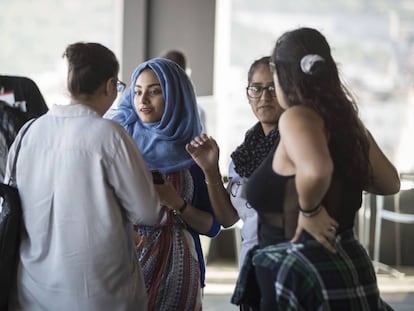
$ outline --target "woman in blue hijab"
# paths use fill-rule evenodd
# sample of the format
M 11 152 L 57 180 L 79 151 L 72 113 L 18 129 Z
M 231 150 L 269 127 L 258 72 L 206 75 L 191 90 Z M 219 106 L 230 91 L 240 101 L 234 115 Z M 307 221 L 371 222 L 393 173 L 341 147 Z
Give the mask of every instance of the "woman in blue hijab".
M 158 224 L 154 226 L 141 226 L 136 228 L 140 239 L 139 260 L 143 270 L 149 298 L 148 310 L 201 310 L 201 290 L 204 285 L 205 267 L 199 234 L 215 237 L 221 229 L 212 210 L 202 171 L 194 162 L 184 146 L 201 133 L 201 125 L 198 113 L 193 85 L 185 72 L 175 63 L 163 58 L 154 58 L 139 65 L 133 73 L 130 86 L 120 101 L 118 109 L 112 114 L 112 119 L 121 124 L 135 140 L 149 169 L 153 171 L 159 171 L 162 175 L 161 185 L 157 183 L 155 187 L 159 194 L 163 207 Z

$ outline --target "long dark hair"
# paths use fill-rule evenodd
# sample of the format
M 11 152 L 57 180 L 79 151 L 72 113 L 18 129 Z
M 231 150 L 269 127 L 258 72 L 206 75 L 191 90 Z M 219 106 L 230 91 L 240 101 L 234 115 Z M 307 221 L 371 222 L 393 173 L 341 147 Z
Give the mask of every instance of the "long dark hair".
M 368 155 L 369 147 L 367 136 L 364 128 L 358 117 L 358 110 L 355 101 L 340 79 L 336 64 L 331 55 L 330 47 L 324 36 L 317 30 L 310 28 L 301 28 L 284 33 L 277 41 L 272 56 L 272 60 L 275 65 L 280 87 L 286 96 L 289 105 L 305 105 L 313 109 L 320 114 L 324 121 L 329 134 L 329 147 L 336 171 L 349 182 L 361 188 L 369 184 L 370 180 L 370 168 Z
M 113 52 L 104 46 L 98 43 L 91 43 L 77 42 L 68 46 L 64 52 L 63 57 L 67 57 L 68 65 L 67 87 L 72 96 L 76 97 L 80 95 L 91 95 L 105 82 L 109 79 L 117 77 L 119 69 L 119 64 Z

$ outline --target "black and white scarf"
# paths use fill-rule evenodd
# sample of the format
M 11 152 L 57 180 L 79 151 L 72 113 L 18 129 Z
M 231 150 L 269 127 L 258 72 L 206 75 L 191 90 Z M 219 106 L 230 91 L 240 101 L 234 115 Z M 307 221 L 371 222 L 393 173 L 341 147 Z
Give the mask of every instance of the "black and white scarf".
M 273 129 L 266 137 L 264 133 L 260 121 L 257 124 L 247 131 L 244 142 L 239 146 L 236 149 L 231 155 L 231 157 L 235 165 L 235 171 L 242 177 L 249 177 L 260 164 L 279 140 L 279 132 L 277 128 Z

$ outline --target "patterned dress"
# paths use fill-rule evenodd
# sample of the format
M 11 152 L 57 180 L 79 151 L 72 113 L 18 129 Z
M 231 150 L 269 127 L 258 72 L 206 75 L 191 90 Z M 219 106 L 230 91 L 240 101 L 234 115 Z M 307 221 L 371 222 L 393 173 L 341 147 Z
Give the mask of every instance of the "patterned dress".
M 201 310 L 201 297 L 200 266 L 193 238 L 189 232 L 186 224 L 178 215 L 174 215 L 168 208 L 163 207 L 163 212 L 157 226 L 142 226 L 138 227 L 138 234 L 144 237 L 145 244 L 138 254 L 139 262 L 142 268 L 148 295 L 148 310 Z M 174 173 L 167 176 L 186 201 L 191 202 L 193 194 L 193 187 L 191 175 L 188 170 L 178 173 Z

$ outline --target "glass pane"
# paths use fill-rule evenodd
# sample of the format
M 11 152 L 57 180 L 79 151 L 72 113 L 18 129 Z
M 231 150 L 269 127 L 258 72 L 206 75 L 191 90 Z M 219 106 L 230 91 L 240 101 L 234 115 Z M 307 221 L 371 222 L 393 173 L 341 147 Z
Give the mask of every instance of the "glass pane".
M 8 75 L 26 76 L 34 80 L 39 87 L 48 105 L 62 101 L 65 96 L 65 87 L 66 68 L 62 56 L 64 50 L 67 45 L 79 41 L 91 41 L 98 42 L 114 50 L 116 38 L 115 27 L 116 14 L 115 6 L 116 0 L 69 0 L 38 0 L 34 1 L 26 0 L 1 0 L 1 11 L 0 28 L 2 32 L 2 38 L 0 56 L 1 74 Z
M 360 110 L 361 117 L 386 153 L 402 171 L 414 170 L 414 148 L 409 136 L 414 132 L 414 101 L 412 87 L 414 80 L 414 7 L 410 1 L 378 1 L 374 0 L 356 1 L 343 0 L 333 1 L 307 1 L 263 0 L 259 1 L 241 0 L 233 0 L 230 5 L 225 1 L 218 1 L 217 27 L 215 84 L 217 108 L 216 120 L 217 124 L 216 133 L 221 146 L 225 146 L 221 158 L 221 167 L 226 170 L 230 154 L 243 139 L 243 135 L 256 121 L 246 99 L 245 92 L 247 81 L 247 71 L 253 60 L 271 53 L 276 39 L 284 32 L 300 26 L 307 26 L 319 29 L 327 38 L 344 80 L 356 97 Z M 227 115 L 233 115 L 237 110 L 237 118 L 229 119 Z

